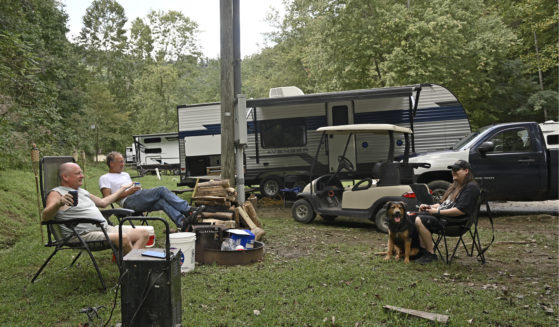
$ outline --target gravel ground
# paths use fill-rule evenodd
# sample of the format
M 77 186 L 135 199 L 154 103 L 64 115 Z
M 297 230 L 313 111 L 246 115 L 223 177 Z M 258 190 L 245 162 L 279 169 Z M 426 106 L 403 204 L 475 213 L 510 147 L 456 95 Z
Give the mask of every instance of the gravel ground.
M 540 214 L 559 215 L 559 200 L 550 200 L 546 201 L 531 201 L 527 202 L 521 201 L 512 201 L 498 202 L 490 201 L 489 203 L 491 211 L 493 215 L 523 215 Z M 484 204 L 481 209 L 481 213 L 485 213 L 486 209 Z

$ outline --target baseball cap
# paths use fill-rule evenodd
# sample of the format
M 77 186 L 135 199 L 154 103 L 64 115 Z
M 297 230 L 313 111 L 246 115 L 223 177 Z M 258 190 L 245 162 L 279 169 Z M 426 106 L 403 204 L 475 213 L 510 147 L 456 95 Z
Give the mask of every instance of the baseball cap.
M 470 163 L 464 160 L 458 160 L 453 164 L 448 166 L 448 169 L 456 170 L 463 169 L 471 169 Z

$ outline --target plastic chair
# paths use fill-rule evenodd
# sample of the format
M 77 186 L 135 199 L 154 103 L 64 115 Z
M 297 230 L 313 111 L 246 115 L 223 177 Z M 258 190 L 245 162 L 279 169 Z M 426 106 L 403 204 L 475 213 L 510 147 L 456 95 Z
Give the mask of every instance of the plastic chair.
M 472 214 L 466 217 L 457 219 L 451 219 L 445 218 L 441 219 L 443 227 L 440 231 L 433 233 L 438 235 L 436 240 L 434 242 L 436 253 L 437 251 L 439 255 L 449 266 L 451 263 L 453 258 L 455 257 L 458 247 L 462 244 L 468 256 L 473 256 L 475 250 L 477 253 L 477 258 L 483 265 L 486 261 L 484 253 L 492 243 L 494 239 L 494 234 L 493 223 L 489 206 L 489 204 L 484 200 L 485 196 L 485 191 L 481 191 L 478 197 L 474 211 Z M 493 230 L 493 237 L 488 247 L 482 248 L 478 227 L 479 215 L 481 204 L 484 202 L 486 203 L 487 211 Z M 458 238 L 456 245 L 452 248 L 452 252 L 450 255 L 448 243 L 450 237 L 454 238 Z M 473 241 L 469 249 L 464 240 L 464 236 L 467 232 Z M 441 249 L 441 243 L 444 243 L 444 256 L 443 253 L 443 249 Z
M 31 280 L 32 283 L 36 281 L 38 277 L 49 262 L 60 250 L 76 250 L 80 251 L 71 263 L 70 268 L 78 260 L 84 251 L 88 254 L 95 268 L 100 281 L 104 289 L 106 289 L 106 285 L 92 252 L 111 249 L 114 255 L 117 256 L 117 251 L 114 245 L 110 241 L 105 229 L 101 229 L 105 235 L 105 240 L 99 241 L 86 241 L 75 231 L 75 227 L 79 224 L 84 223 L 90 223 L 100 227 L 102 223 L 94 219 L 80 218 L 80 219 L 60 221 L 52 220 L 40 223 L 47 228 L 47 240 L 46 247 L 54 247 L 54 250 L 45 261 Z M 75 162 L 72 156 L 58 156 L 56 157 L 48 156 L 42 158 L 40 162 L 40 190 L 43 206 L 46 207 L 46 199 L 49 192 L 52 188 L 60 185 L 58 173 L 58 169 L 61 164 L 68 162 Z M 112 209 L 100 211 L 106 219 L 109 215 L 125 216 L 130 216 L 134 211 L 127 209 Z M 73 235 L 64 237 L 62 233 L 62 225 L 72 231 Z

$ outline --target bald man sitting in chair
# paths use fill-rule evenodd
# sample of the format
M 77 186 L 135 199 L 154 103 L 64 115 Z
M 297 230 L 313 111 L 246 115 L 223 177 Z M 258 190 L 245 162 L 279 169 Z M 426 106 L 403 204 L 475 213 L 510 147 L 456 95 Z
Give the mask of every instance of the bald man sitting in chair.
M 48 195 L 45 208 L 42 214 L 42 221 L 48 221 L 54 218 L 58 220 L 66 220 L 80 218 L 96 219 L 104 222 L 102 224 L 110 240 L 115 246 L 119 247 L 119 232 L 118 227 L 110 226 L 98 208 L 99 207 L 104 208 L 114 201 L 132 184 L 124 185 L 121 188 L 111 195 L 102 199 L 81 188 L 84 177 L 82 170 L 78 164 L 68 162 L 63 164 L 59 168 L 59 173 L 61 185 L 51 190 Z M 122 234 L 122 249 L 125 254 L 134 249 L 139 249 L 145 247 L 149 237 L 148 231 L 144 229 L 132 229 Z M 77 225 L 75 229 L 85 241 L 90 241 L 103 240 L 106 238 L 100 228 L 92 224 L 84 223 Z M 77 206 L 73 206 L 73 198 L 69 191 L 78 191 L 78 202 Z M 67 237 L 73 235 L 72 231 L 65 226 L 61 226 L 62 230 L 63 236 Z

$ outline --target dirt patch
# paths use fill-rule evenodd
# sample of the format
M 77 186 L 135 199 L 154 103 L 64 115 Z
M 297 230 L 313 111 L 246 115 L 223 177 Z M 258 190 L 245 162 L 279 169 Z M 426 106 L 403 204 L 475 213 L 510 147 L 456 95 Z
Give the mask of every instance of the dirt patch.
M 466 281 L 470 286 L 478 288 L 493 288 L 502 290 L 504 295 L 513 294 L 518 297 L 529 296 L 537 296 L 541 304 L 557 306 L 558 302 L 557 298 L 558 290 L 557 279 L 559 274 L 558 251 L 559 222 L 557 216 L 547 215 L 533 215 L 531 216 L 503 216 L 494 219 L 495 241 L 486 253 L 487 264 L 481 266 L 474 257 L 466 256 L 463 248 L 458 250 L 458 257 L 450 268 L 454 268 L 446 278 L 453 278 L 452 271 L 456 274 L 482 275 L 487 277 Z M 260 206 L 257 213 L 274 225 L 274 233 L 266 234 L 267 254 L 278 260 L 289 260 L 304 256 L 318 256 L 325 245 L 347 244 L 364 245 L 370 248 L 371 256 L 376 252 L 385 251 L 387 238 L 386 234 L 378 232 L 372 222 L 341 217 L 332 222 L 327 222 L 319 216 L 310 224 L 304 225 L 294 222 L 289 208 Z M 481 217 L 480 227 L 484 247 L 491 239 L 491 226 L 487 217 Z M 298 230 L 294 230 L 298 226 L 302 227 Z M 455 282 L 461 282 L 459 277 Z

